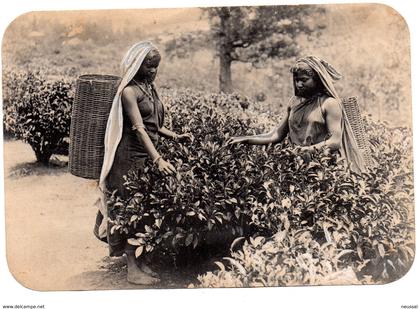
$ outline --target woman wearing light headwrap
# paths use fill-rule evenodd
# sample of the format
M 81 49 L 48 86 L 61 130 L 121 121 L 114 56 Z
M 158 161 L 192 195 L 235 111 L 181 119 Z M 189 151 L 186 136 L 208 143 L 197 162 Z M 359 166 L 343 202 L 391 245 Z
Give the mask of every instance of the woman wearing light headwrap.
M 111 256 L 117 256 L 126 255 L 128 269 L 127 278 L 129 282 L 137 284 L 153 284 L 159 281 L 156 274 L 142 261 L 136 262 L 134 247 L 126 242 L 130 235 L 125 235 L 116 230 L 111 233 L 112 224 L 107 220 L 109 215 L 106 205 L 106 196 L 116 190 L 116 194 L 123 199 L 128 198 L 128 192 L 124 185 L 124 176 L 132 169 L 142 170 L 146 159 L 150 158 L 158 167 L 161 172 L 167 175 L 176 173 L 174 166 L 163 158 L 156 149 L 157 144 L 160 136 L 176 139 L 189 138 L 189 134 L 176 134 L 163 126 L 164 118 L 164 108 L 153 84 L 161 58 L 157 49 L 151 42 L 140 42 L 131 47 L 125 56 L 121 64 L 121 82 L 114 98 L 107 124 L 105 139 L 105 148 L 104 159 L 99 182 L 99 186 L 101 193 L 101 200 L 98 204 L 99 210 L 94 231 L 98 238 L 108 243 Z
M 301 149 L 302 153 L 314 151 L 326 147 L 332 150 L 340 151 L 341 155 L 346 158 L 351 170 L 359 173 L 365 170 L 365 164 L 361 153 L 358 147 L 342 104 L 333 83 L 341 78 L 341 74 L 325 61 L 313 56 L 308 56 L 298 60 L 291 69 L 293 80 L 295 96 L 291 98 L 287 109 L 287 113 L 278 126 L 268 133 L 252 136 L 241 136 L 231 138 L 230 143 L 245 143 L 259 145 L 281 142 L 288 135 L 291 143 Z

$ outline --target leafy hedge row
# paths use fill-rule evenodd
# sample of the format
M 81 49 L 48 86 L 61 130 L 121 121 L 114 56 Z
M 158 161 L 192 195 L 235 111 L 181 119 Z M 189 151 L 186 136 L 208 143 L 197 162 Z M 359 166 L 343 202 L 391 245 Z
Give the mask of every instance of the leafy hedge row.
M 3 87 L 4 91 L 3 96 L 4 127 L 5 131 L 26 142 L 30 145 L 35 153 L 37 161 L 43 164 L 48 164 L 51 155 L 55 153 L 66 153 L 68 145 L 66 139 L 69 135 L 70 128 L 71 108 L 74 97 L 72 84 L 62 80 L 58 80 L 53 82 L 47 81 L 44 75 L 39 72 L 20 72 L 10 71 L 4 73 Z
M 176 93 L 169 105 L 174 130 L 195 133 L 192 144 L 179 145 L 170 141 L 164 142 L 160 150 L 177 168 L 180 174 L 175 178 L 162 176 L 151 164 L 143 174 L 131 173 L 127 178 L 126 186 L 131 190 L 131 196 L 126 202 L 115 198 L 110 205 L 114 214 L 114 229 L 127 232 L 136 227 L 140 231 L 129 241 L 138 247 L 137 256 L 153 251 L 177 256 L 186 250 L 192 252 L 216 242 L 227 247 L 235 238 L 264 236 L 256 244 L 247 243 L 241 251 L 232 253 L 231 267 L 199 278 L 204 286 L 233 286 L 299 284 L 316 284 L 329 274 L 333 277 L 338 272 L 354 273 L 359 282 L 384 282 L 394 280 L 406 272 L 411 264 L 414 254 L 412 202 L 413 195 L 410 134 L 404 129 L 389 130 L 385 126 L 373 124 L 368 131 L 375 160 L 378 164 L 362 176 L 350 173 L 338 155 L 321 151 L 309 160 L 305 160 L 285 143 L 268 147 L 241 145 L 227 146 L 226 141 L 229 136 L 260 131 L 252 120 L 245 121 L 222 112 L 208 99 L 188 93 Z M 311 267 L 299 265 L 299 260 L 311 257 Z M 279 276 L 273 277 L 270 265 L 280 267 Z M 272 254 L 260 250 L 269 246 Z M 255 266 L 256 261 L 262 262 L 261 268 Z
M 367 129 L 372 145 L 372 149 L 376 164 L 371 170 L 361 178 L 333 172 L 334 168 L 329 168 L 325 178 L 321 181 L 325 187 L 319 192 L 319 187 L 312 185 L 310 173 L 307 181 L 303 180 L 302 185 L 306 186 L 307 195 L 295 191 L 284 209 L 280 211 L 280 231 L 270 238 L 255 240 L 251 239 L 243 244 L 238 251 L 232 250 L 230 258 L 218 263 L 220 270 L 199 276 L 200 286 L 205 287 L 238 286 L 265 286 L 319 284 L 383 283 L 394 281 L 401 277 L 409 270 L 414 258 L 414 200 L 410 132 L 403 128 L 388 129 L 384 126 L 372 123 Z M 301 214 L 310 212 L 311 223 Z
M 139 232 L 129 241 L 138 247 L 137 256 L 151 252 L 178 256 L 186 252 L 198 252 L 211 244 L 226 248 L 227 255 L 229 246 L 235 240 L 231 257 L 218 264 L 222 270 L 200 276 L 201 286 L 241 286 L 307 284 L 327 283 L 339 276 L 345 275 L 350 282 L 387 282 L 399 278 L 409 269 L 414 256 L 413 219 L 413 181 L 411 155 L 411 132 L 404 128 L 391 128 L 370 121 L 367 129 L 376 165 L 367 173 L 361 176 L 350 173 L 337 155 L 320 152 L 310 160 L 305 160 L 285 142 L 279 145 L 266 147 L 243 145 L 228 146 L 225 141 L 232 135 L 257 133 L 268 129 L 279 120 L 268 114 L 261 116 L 259 108 L 240 95 L 220 95 L 188 91 L 168 90 L 162 94 L 170 115 L 168 125 L 178 132 L 191 132 L 195 136 L 191 144 L 180 144 L 164 140 L 160 150 L 177 168 L 180 173 L 175 177 L 163 177 L 149 161 L 146 173 L 140 174 L 135 171 L 128 175 L 126 184 L 131 190 L 131 197 L 124 202 L 115 196 L 109 202 L 115 219 L 113 231 L 128 232 L 134 228 Z M 40 73 L 17 73 L 9 72 L 4 79 L 4 128 L 31 145 L 39 161 L 45 164 L 69 134 L 70 112 L 73 96 L 71 84 L 63 81 L 48 82 Z M 248 239 L 241 247 L 241 237 Z
M 234 175 L 237 171 L 243 169 L 246 163 L 238 154 L 232 153 L 224 143 L 233 132 L 245 132 L 248 125 L 230 116 L 224 118 L 213 108 L 202 104 L 193 97 L 180 97 L 179 105 L 173 106 L 170 111 L 176 132 L 193 132 L 193 140 L 191 144 L 180 144 L 164 140 L 160 152 L 175 165 L 179 172 L 177 177 L 165 177 L 150 164 L 146 171 L 141 174 L 134 172 L 129 175 L 126 185 L 133 193 L 128 201 L 114 201 L 113 207 L 115 228 L 127 231 L 138 225 L 145 225 L 144 232 L 139 234 L 137 239 L 131 242 L 139 246 L 138 255 L 143 251 L 151 251 L 156 248 L 175 255 L 185 247 L 195 248 L 204 243 L 219 241 L 229 244 L 235 237 L 244 233 L 243 228 L 247 229 L 246 220 L 238 205 L 246 203 L 239 194 L 243 189 L 242 183 L 236 183 Z M 242 175 L 242 182 L 251 184 L 253 172 L 249 171 Z M 255 186 L 255 192 L 260 189 Z M 223 235 L 224 240 L 219 239 Z

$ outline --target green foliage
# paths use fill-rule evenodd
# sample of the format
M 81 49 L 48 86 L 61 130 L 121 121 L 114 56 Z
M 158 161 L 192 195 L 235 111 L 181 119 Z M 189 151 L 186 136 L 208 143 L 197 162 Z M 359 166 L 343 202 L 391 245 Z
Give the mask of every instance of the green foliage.
M 222 7 L 208 8 L 204 9 L 208 15 L 211 27 L 213 37 L 217 47 L 217 51 L 220 61 L 220 71 L 219 75 L 220 87 L 220 91 L 230 93 L 232 90 L 231 72 L 230 67 L 232 62 L 236 61 L 250 63 L 255 66 L 259 67 L 272 57 L 289 58 L 296 55 L 298 51 L 298 46 L 295 40 L 299 33 L 303 33 L 309 35 L 316 31 L 318 31 L 324 27 L 319 19 L 316 26 L 310 24 L 310 15 L 319 16 L 319 13 L 324 11 L 323 9 L 309 6 L 256 6 L 254 7 Z
M 351 283 L 389 282 L 400 277 L 410 268 L 414 252 L 412 203 L 413 195 L 410 132 L 403 128 L 391 130 L 374 123 L 367 128 L 376 165 L 363 175 L 352 174 L 338 154 L 321 151 L 309 158 L 284 143 L 276 146 L 263 147 L 244 145 L 225 145 L 229 136 L 254 133 L 260 130 L 255 123 L 238 119 L 228 112 L 221 113 L 220 102 L 229 102 L 222 110 L 239 108 L 232 95 L 201 95 L 189 92 L 173 94 L 168 106 L 173 128 L 179 132 L 194 132 L 194 139 L 191 144 L 179 144 L 165 140 L 160 151 L 178 168 L 178 177 L 166 177 L 160 174 L 150 162 L 143 174 L 135 171 L 128 175 L 126 185 L 131 191 L 131 196 L 126 202 L 115 197 L 110 203 L 114 228 L 126 232 L 138 232 L 130 242 L 138 246 L 138 255 L 153 251 L 176 256 L 186 251 L 193 252 L 215 243 L 227 247 L 237 236 L 250 239 L 240 251 L 234 252 L 222 270 L 199 277 L 202 286 L 238 286 L 315 284 L 338 283 L 343 276 Z
M 391 126 L 400 125 L 411 126 L 410 41 L 406 24 L 400 16 L 385 6 L 373 4 L 355 7 L 343 6 L 312 6 L 326 11 L 304 16 L 307 26 L 315 31 L 309 36 L 302 31 L 293 40 L 299 47 L 297 57 L 267 59 L 263 68 L 258 68 L 247 63 L 237 62 L 232 63 L 233 89 L 254 98 L 261 93 L 265 94 L 267 100 L 258 103 L 263 111 L 281 114 L 285 111 L 287 100 L 293 93 L 292 81 L 289 68 L 298 57 L 314 54 L 328 61 L 343 74 L 344 78 L 335 85 L 342 97 L 357 96 L 361 109 L 367 114 L 372 114 L 376 120 L 389 122 Z M 125 24 L 117 18 L 114 23 L 104 22 L 108 17 L 98 12 L 89 15 L 82 24 L 87 26 L 77 35 L 75 31 L 81 26 L 78 18 L 82 12 L 67 12 L 64 19 L 63 12 L 33 13 L 25 15 L 13 22 L 5 33 L 3 48 L 3 67 L 10 66 L 20 70 L 37 70 L 41 68 L 50 81 L 64 77 L 76 78 L 80 75 L 94 72 L 100 74 L 119 74 L 119 63 L 128 47 L 134 42 L 145 39 L 143 21 L 147 11 L 131 10 L 122 15 L 125 20 L 130 15 L 130 24 Z M 217 52 L 214 39 L 209 40 L 208 20 L 201 18 L 201 11 L 194 9 L 190 11 L 185 10 L 186 17 L 179 29 L 172 27 L 168 30 L 159 27 L 150 38 L 162 52 L 162 61 L 157 80 L 157 87 L 185 88 L 217 92 L 218 88 L 219 65 L 216 60 Z M 98 37 L 95 31 L 88 35 L 93 23 L 100 26 L 104 35 Z M 325 25 L 320 36 L 315 26 Z M 34 29 L 41 36 L 33 36 Z M 197 52 L 189 53 L 185 59 L 187 50 Z M 166 52 L 167 44 L 172 47 Z M 168 17 L 167 12 L 160 16 Z
M 229 116 L 224 117 L 212 107 L 203 105 L 197 97 L 181 95 L 176 99 L 177 105 L 171 108 L 172 119 L 177 131 L 194 131 L 194 139 L 191 145 L 180 145 L 171 141 L 165 141 L 160 150 L 168 159 L 174 163 L 179 172 L 177 178 L 165 177 L 152 166 L 147 167 L 143 173 L 132 172 L 127 179 L 126 185 L 133 193 L 128 201 L 114 201 L 112 215 L 116 228 L 130 232 L 133 227 L 144 226 L 144 231 L 138 235 L 137 242 L 146 246 L 144 253 L 158 246 L 160 250 L 176 253 L 184 247 L 196 248 L 200 244 L 217 241 L 228 245 L 235 236 L 243 234 L 248 225 L 243 213 L 239 212 L 238 205 L 246 203 L 238 194 L 241 190 L 240 184 L 233 182 L 234 178 L 228 175 L 234 175 L 236 169 L 245 164 L 231 153 L 224 143 L 233 132 L 244 132 L 248 125 Z M 250 181 L 251 171 L 242 177 L 244 182 Z
M 334 245 L 328 243 L 321 245 L 311 237 L 310 232 L 304 230 L 292 231 L 287 226 L 283 231 L 268 239 L 261 237 L 251 238 L 242 245 L 241 250 L 232 252 L 231 257 L 224 258 L 222 262 L 215 263 L 221 269 L 213 273 L 209 272 L 198 277 L 201 287 L 251 287 L 274 286 L 291 286 L 307 284 L 315 285 L 320 284 L 332 285 L 341 284 L 357 284 L 358 280 L 353 269 L 344 265 L 343 261 L 350 252 L 337 250 Z M 283 222 L 288 225 L 287 217 L 283 217 Z M 286 232 L 288 236 L 284 237 Z
M 17 73 L 12 71 L 4 74 L 4 118 L 5 130 L 11 133 L 17 138 L 21 139 L 29 144 L 35 153 L 38 162 L 48 164 L 51 155 L 57 151 L 62 151 L 61 147 L 65 142 L 65 138 L 69 136 L 71 111 L 71 107 L 73 100 L 72 85 L 63 81 L 47 82 L 41 73 L 37 72 Z
M 320 13 L 323 9 L 305 6 L 262 6 L 258 7 L 231 7 L 211 8 L 205 9 L 209 16 L 213 34 L 217 42 L 222 43 L 232 50 L 231 58 L 235 61 L 239 61 L 250 62 L 256 65 L 266 59 L 274 56 L 287 57 L 296 55 L 297 47 L 293 39 L 300 33 L 310 34 L 316 29 L 308 24 L 308 15 Z M 318 25 L 319 29 L 324 26 Z
M 284 201 L 283 206 L 276 215 L 280 229 L 273 237 L 255 240 L 251 239 L 237 251 L 232 251 L 229 263 L 218 264 L 221 270 L 199 276 L 200 286 L 209 287 L 232 286 L 262 286 L 326 284 L 383 283 L 394 281 L 401 277 L 409 270 L 414 258 L 414 217 L 413 208 L 414 198 L 411 153 L 410 132 L 404 128 L 387 129 L 384 125 L 371 123 L 367 129 L 373 147 L 372 151 L 376 163 L 369 172 L 360 177 L 341 172 L 337 165 L 311 173 L 310 170 L 318 164 L 316 160 L 309 163 L 312 167 L 308 170 L 307 179 L 299 179 L 299 173 L 293 172 L 298 184 Z
M 177 58 L 186 58 L 191 57 L 192 54 L 202 49 L 209 48 L 209 42 L 211 39 L 210 34 L 206 31 L 199 30 L 192 32 L 184 33 L 180 33 L 172 35 L 170 39 L 165 43 L 165 51 L 166 55 L 172 59 Z

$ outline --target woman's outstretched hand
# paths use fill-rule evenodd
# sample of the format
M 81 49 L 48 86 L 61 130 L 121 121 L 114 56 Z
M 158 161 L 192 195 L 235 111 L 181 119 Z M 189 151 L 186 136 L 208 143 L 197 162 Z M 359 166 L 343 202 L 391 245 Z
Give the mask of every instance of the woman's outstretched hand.
M 312 160 L 312 154 L 313 148 L 306 146 L 297 146 L 296 148 L 297 152 L 307 164 L 309 162 Z
M 178 134 L 176 138 L 178 140 L 183 141 L 187 141 L 191 142 L 193 141 L 193 137 L 191 133 L 185 133 L 181 134 Z
M 228 145 L 230 145 L 240 143 L 244 143 L 248 142 L 248 139 L 250 139 L 246 136 L 238 136 L 236 137 L 231 137 L 228 141 Z
M 159 171 L 163 173 L 165 175 L 172 175 L 176 174 L 176 170 L 174 166 L 169 162 L 164 160 L 165 159 L 159 158 L 161 159 L 158 159 L 157 163 Z

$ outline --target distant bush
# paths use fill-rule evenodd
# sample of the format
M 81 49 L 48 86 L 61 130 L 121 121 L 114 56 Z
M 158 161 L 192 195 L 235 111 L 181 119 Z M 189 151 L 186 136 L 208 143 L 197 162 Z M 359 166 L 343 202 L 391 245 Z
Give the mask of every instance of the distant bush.
M 30 72 L 20 73 L 10 72 L 5 76 L 4 111 L 4 120 L 5 130 L 11 133 L 17 138 L 21 139 L 29 144 L 35 153 L 37 161 L 43 164 L 48 164 L 51 155 L 57 152 L 63 153 L 63 147 L 66 143 L 65 139 L 69 136 L 71 111 L 73 99 L 72 85 L 68 82 L 60 81 L 48 82 L 40 72 Z

